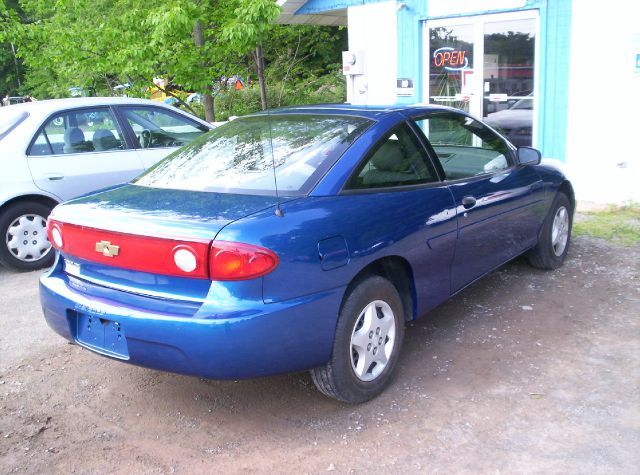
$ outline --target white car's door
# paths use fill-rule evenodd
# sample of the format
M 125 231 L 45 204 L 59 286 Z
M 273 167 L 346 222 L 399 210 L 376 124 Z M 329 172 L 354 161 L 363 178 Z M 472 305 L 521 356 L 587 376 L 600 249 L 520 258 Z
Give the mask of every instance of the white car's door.
M 162 107 L 137 106 L 120 106 L 119 110 L 122 116 L 133 130 L 138 147 L 137 151 L 145 169 L 150 167 L 172 152 L 189 143 L 210 130 L 210 128 L 181 114 Z
M 141 173 L 144 169 L 142 162 L 135 150 L 128 147 L 123 134 L 109 107 L 92 107 L 88 108 L 63 111 L 49 118 L 39 132 L 26 153 L 33 180 L 39 188 L 65 200 L 99 189 L 127 182 Z

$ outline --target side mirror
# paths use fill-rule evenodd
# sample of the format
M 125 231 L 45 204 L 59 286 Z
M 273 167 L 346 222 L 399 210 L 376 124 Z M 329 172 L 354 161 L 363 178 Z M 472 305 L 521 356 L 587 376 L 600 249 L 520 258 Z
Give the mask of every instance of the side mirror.
M 526 147 L 519 147 L 517 150 L 517 155 L 519 163 L 523 165 L 538 165 L 541 161 L 541 152 L 534 148 L 524 146 Z

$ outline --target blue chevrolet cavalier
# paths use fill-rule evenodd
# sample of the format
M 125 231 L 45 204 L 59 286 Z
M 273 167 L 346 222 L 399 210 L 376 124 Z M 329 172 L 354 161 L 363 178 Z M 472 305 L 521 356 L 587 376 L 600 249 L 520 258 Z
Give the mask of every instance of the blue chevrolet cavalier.
M 489 127 L 461 111 L 441 107 L 365 108 L 344 105 L 296 107 L 244 117 L 218 128 L 166 158 L 131 183 L 56 206 L 48 222 L 49 239 L 58 252 L 54 266 L 40 278 L 41 303 L 47 323 L 62 336 L 97 353 L 137 365 L 209 378 L 247 378 L 308 369 L 320 392 L 339 400 L 357 403 L 376 397 L 389 382 L 400 355 L 405 323 L 423 315 L 493 269 L 524 253 L 535 268 L 554 269 L 561 265 L 567 253 L 575 203 L 571 183 L 557 170 L 541 165 L 539 151 L 515 147 Z

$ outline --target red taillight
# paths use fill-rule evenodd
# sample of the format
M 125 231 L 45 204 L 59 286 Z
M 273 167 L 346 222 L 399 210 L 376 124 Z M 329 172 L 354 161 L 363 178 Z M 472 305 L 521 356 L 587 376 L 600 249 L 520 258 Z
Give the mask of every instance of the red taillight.
M 214 241 L 211 246 L 209 272 L 211 280 L 246 280 L 255 278 L 266 275 L 274 269 L 278 264 L 278 258 L 276 254 L 269 250 L 264 248 L 247 244 L 221 241 Z
M 157 274 L 216 280 L 247 280 L 265 275 L 273 270 L 278 264 L 278 256 L 270 250 L 248 244 L 207 240 L 195 241 L 134 235 L 85 227 L 48 219 L 48 236 L 54 247 L 66 254 L 90 261 L 121 268 Z

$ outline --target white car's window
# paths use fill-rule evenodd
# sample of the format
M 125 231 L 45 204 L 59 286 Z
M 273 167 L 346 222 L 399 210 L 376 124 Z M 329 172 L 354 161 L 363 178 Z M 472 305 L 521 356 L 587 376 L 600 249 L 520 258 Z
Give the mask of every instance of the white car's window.
M 185 145 L 191 142 L 204 133 L 210 131 L 207 127 L 180 115 L 162 109 L 158 107 L 123 107 L 122 110 L 126 119 L 134 132 L 140 148 L 151 148 L 174 147 Z
M 509 148 L 503 140 L 480 122 L 464 115 L 452 112 L 437 112 L 415 121 L 417 125 L 421 128 L 435 151 L 448 179 L 454 180 L 498 171 L 510 167 Z
M 38 134 L 29 151 L 29 155 L 53 155 L 120 150 L 126 148 L 122 135 L 112 114 L 107 108 L 94 108 L 62 112 L 50 118 Z

